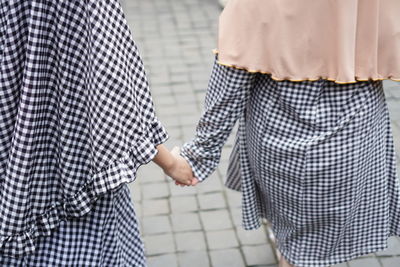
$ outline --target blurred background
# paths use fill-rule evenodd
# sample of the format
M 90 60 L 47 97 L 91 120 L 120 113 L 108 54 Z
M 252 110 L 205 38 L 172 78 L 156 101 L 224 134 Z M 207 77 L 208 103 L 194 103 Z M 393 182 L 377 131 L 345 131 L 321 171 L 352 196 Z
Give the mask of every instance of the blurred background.
M 131 185 L 132 194 L 140 221 L 147 252 L 149 267 L 212 267 L 277 266 L 272 241 L 268 238 L 266 227 L 253 231 L 245 231 L 241 229 L 241 194 L 223 188 L 223 184 L 233 139 L 231 138 L 224 149 L 221 164 L 216 173 L 205 182 L 194 188 L 178 188 L 164 176 L 161 170 L 152 164 L 142 167 L 136 182 Z M 221 3 L 225 0 L 122 0 L 122 4 L 135 39 L 141 53 L 150 82 L 158 116 L 169 132 L 170 138 L 166 145 L 170 148 L 181 145 L 193 137 L 195 127 L 201 113 L 206 89 L 214 58 L 212 51 L 216 46 L 216 38 L 219 14 L 222 10 Z M 389 249 L 334 267 L 400 267 L 400 238 L 391 238 Z M 400 83 L 385 80 L 385 90 L 392 118 L 399 166 L 400 158 Z

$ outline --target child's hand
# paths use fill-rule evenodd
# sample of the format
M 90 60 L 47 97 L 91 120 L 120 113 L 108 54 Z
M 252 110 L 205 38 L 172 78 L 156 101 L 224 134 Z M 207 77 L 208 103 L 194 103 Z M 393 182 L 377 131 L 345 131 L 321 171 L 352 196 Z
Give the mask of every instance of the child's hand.
M 192 180 L 192 181 L 191 185 L 194 186 L 195 186 L 200 182 L 195 176 Z M 175 184 L 181 186 L 187 186 L 184 184 L 180 183 L 176 181 L 175 180 Z
M 194 184 L 192 183 L 196 183 L 193 179 L 198 180 L 193 176 L 193 172 L 190 166 L 187 162 L 183 157 L 179 155 L 180 149 L 176 146 L 171 152 L 175 159 L 174 164 L 169 167 L 169 168 L 165 170 L 165 173 L 173 179 L 174 179 L 177 184 L 183 185 L 187 185 L 189 186 Z

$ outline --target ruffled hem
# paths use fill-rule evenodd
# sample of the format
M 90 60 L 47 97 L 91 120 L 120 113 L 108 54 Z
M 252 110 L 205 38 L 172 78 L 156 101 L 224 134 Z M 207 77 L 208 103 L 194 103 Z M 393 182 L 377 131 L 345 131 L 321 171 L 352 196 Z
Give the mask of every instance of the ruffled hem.
M 35 251 L 35 240 L 42 237 L 51 235 L 52 231 L 58 228 L 61 222 L 74 218 L 82 217 L 90 212 L 93 208 L 95 202 L 100 196 L 119 187 L 124 184 L 132 182 L 136 179 L 136 174 L 139 167 L 150 162 L 157 154 L 156 146 L 165 142 L 168 138 L 167 134 L 163 139 L 159 139 L 157 143 L 153 143 L 150 139 L 143 140 L 138 147 L 132 148 L 121 158 L 94 174 L 91 180 L 85 184 L 77 194 L 61 203 L 55 204 L 43 214 L 37 217 L 35 221 L 28 230 L 18 235 L 6 236 L 0 236 L 0 248 L 3 255 L 16 258 L 30 254 Z M 142 156 L 139 159 L 135 156 L 139 154 Z M 143 151 L 148 152 L 143 155 Z
M 283 77 L 279 77 L 275 75 L 271 72 L 270 71 L 254 70 L 251 69 L 246 67 L 228 63 L 217 60 L 217 62 L 219 65 L 240 70 L 244 70 L 250 73 L 258 73 L 263 74 L 270 75 L 272 80 L 279 81 L 290 81 L 295 82 L 312 81 L 325 80 L 333 82 L 339 84 L 351 84 L 359 82 L 372 81 L 377 81 L 390 80 L 398 82 L 400 82 L 400 76 L 399 78 L 390 76 L 377 78 L 375 77 L 364 78 L 360 77 L 354 77 L 354 79 L 350 81 L 340 81 L 336 79 L 328 77 L 322 76 L 320 76 L 312 78 L 297 78 Z M 218 51 L 217 50 L 213 50 L 214 55 L 218 55 Z

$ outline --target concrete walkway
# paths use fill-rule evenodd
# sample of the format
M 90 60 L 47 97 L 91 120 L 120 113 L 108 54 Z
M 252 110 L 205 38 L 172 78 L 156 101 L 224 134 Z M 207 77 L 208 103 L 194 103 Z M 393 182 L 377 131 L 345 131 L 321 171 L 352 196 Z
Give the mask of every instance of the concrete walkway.
M 266 233 L 265 227 L 256 231 L 246 232 L 240 228 L 241 204 L 240 194 L 227 190 L 222 186 L 232 140 L 230 140 L 224 151 L 221 164 L 217 172 L 204 183 L 195 188 L 178 188 L 164 176 L 161 170 L 152 164 L 142 167 L 137 181 L 132 185 L 132 193 L 140 219 L 150 267 L 208 267 L 277 266 L 275 257 Z M 211 51 L 216 45 L 217 18 L 221 10 L 215 0 L 125 0 L 123 4 L 136 41 L 142 54 L 151 85 L 158 116 L 168 130 L 171 137 L 166 145 L 171 148 L 188 140 L 193 136 L 196 123 L 201 113 L 205 91 L 214 58 Z M 386 251 L 337 266 L 364 267 L 400 267 L 400 239 L 392 238 L 390 242 L 390 248 Z M 400 153 L 400 84 L 392 82 L 386 82 L 387 96 L 391 109 L 397 149 Z

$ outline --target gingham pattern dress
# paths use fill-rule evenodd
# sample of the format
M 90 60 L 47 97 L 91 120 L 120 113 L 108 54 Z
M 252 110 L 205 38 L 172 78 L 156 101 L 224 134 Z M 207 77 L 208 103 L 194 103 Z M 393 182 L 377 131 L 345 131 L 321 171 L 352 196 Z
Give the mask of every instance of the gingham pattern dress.
M 205 103 L 205 110 L 198 124 L 196 137 L 182 147 L 182 154 L 190 163 L 196 175 L 202 182 L 214 171 L 219 161 L 222 147 L 238 119 L 239 127 L 228 170 L 227 187 L 242 191 L 243 225 L 246 230 L 259 228 L 261 218 L 266 218 L 272 225 L 280 252 L 291 264 L 301 267 L 322 267 L 344 262 L 362 255 L 386 249 L 388 236 L 400 235 L 400 187 L 396 175 L 396 165 L 390 121 L 381 81 L 340 85 L 326 80 L 296 82 L 272 80 L 269 75 L 251 73 L 215 64 L 209 85 Z
M 36 242 L 36 250 L 31 254 L 16 258 L 4 256 L 0 256 L 0 266 L 15 267 L 51 267 L 55 266 L 64 267 L 95 267 L 99 266 L 110 267 L 116 266 L 137 267 L 146 266 L 143 244 L 140 238 L 139 228 L 132 203 L 130 197 L 128 185 L 123 186 L 102 196 L 94 204 L 91 212 L 84 216 L 79 218 L 72 218 L 67 221 L 62 221 L 57 229 L 54 229 L 51 235 L 39 237 Z
M 22 257 L 33 254 L 46 255 L 36 249 L 47 249 L 51 245 L 38 243 L 52 240 L 55 247 L 60 244 L 53 239 L 46 239 L 61 227 L 59 238 L 66 240 L 63 249 L 58 250 L 59 254 L 68 251 L 75 253 L 97 254 L 99 248 L 90 243 L 102 241 L 82 238 L 79 242 L 75 242 L 81 234 L 70 221 L 82 217 L 81 228 L 93 229 L 93 221 L 85 224 L 82 216 L 87 216 L 96 209 L 100 196 L 104 206 L 98 207 L 98 211 L 112 207 L 116 217 L 125 209 L 116 205 L 129 205 L 128 197 L 119 197 L 118 201 L 112 197 L 111 192 L 134 179 L 139 166 L 150 161 L 157 153 L 155 146 L 166 141 L 167 135 L 154 113 L 153 105 L 142 63 L 123 14 L 120 4 L 117 0 L 9 0 L 0 2 L 0 215 L 0 255 L 6 257 Z M 120 236 L 125 235 L 130 236 L 131 247 L 136 245 L 139 249 L 143 246 L 127 227 L 117 227 L 108 234 Z M 81 266 L 124 266 L 117 261 L 110 265 L 106 264 L 104 258 L 97 258 Z M 133 257 L 128 262 L 132 263 L 137 256 L 133 250 L 124 250 L 124 258 Z M 112 247 L 105 255 L 112 251 L 118 254 L 118 248 Z M 136 266 L 142 266 L 143 260 L 140 256 Z M 98 220 L 99 227 L 109 227 Z M 135 215 L 123 215 L 129 220 Z M 39 260 L 38 266 L 46 265 Z M 91 216 L 102 216 L 100 212 Z M 79 243 L 80 249 L 73 249 Z M 50 257 L 58 257 L 51 252 Z

